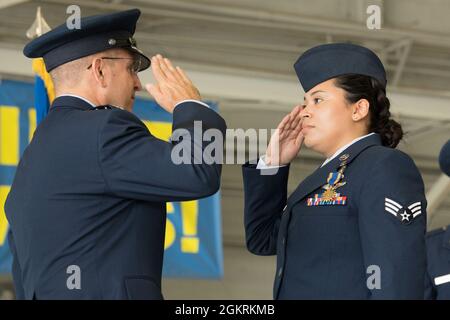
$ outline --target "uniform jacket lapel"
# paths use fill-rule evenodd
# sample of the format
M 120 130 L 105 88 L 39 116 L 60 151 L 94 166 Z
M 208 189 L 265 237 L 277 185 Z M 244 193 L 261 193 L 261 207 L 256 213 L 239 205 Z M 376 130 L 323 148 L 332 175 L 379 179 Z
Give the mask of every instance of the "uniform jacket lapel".
M 296 203 L 312 192 L 325 184 L 329 173 L 337 170 L 342 162 L 339 158 L 348 153 L 347 165 L 351 163 L 362 151 L 372 146 L 381 145 L 381 140 L 379 134 L 374 134 L 356 142 L 343 151 L 331 161 L 324 166 L 319 168 L 302 182 L 288 199 L 288 206 L 292 207 Z

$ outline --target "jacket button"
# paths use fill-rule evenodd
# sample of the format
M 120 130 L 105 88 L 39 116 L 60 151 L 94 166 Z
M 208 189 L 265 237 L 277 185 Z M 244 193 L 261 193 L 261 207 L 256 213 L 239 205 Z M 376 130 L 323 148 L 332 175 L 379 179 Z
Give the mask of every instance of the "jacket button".
M 281 277 L 283 269 L 281 266 L 278 273 L 278 277 Z
M 285 237 L 283 237 L 282 241 L 282 245 L 285 245 Z

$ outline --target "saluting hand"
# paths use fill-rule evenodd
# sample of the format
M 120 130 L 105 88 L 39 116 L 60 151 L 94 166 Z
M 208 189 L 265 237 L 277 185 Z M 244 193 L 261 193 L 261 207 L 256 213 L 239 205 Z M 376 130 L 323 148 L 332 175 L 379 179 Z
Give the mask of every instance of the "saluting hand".
M 268 165 L 285 165 L 291 162 L 297 155 L 302 145 L 304 138 L 301 131 L 301 125 L 302 119 L 300 115 L 301 107 L 297 105 L 291 112 L 282 119 L 275 132 L 272 136 L 268 147 L 266 151 L 265 163 Z M 278 141 L 278 149 L 276 144 Z M 276 153 L 278 150 L 278 158 Z
M 170 60 L 158 54 L 151 58 L 151 66 L 154 77 L 156 81 L 156 84 L 147 84 L 146 89 L 153 97 L 159 105 L 169 112 L 172 113 L 176 105 L 183 100 L 200 100 L 201 98 L 199 91 L 181 68 L 173 66 Z

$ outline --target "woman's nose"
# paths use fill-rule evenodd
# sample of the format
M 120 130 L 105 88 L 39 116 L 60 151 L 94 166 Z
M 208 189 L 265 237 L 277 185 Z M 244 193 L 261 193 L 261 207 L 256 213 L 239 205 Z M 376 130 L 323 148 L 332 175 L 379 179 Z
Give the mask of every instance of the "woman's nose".
M 304 105 L 301 110 L 300 113 L 300 117 L 303 118 L 308 118 L 310 117 L 309 108 L 308 110 L 308 105 Z

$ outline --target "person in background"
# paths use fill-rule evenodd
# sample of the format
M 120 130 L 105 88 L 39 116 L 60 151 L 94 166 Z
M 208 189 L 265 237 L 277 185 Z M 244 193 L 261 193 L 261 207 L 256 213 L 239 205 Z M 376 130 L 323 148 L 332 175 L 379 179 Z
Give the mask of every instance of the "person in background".
M 425 288 L 425 299 L 450 300 L 450 226 L 446 226 L 429 232 L 426 237 L 427 257 L 427 270 Z M 440 167 L 443 173 L 450 177 L 450 139 L 442 148 L 440 152 L 439 159 Z

